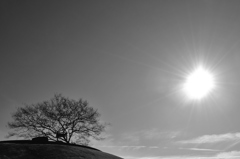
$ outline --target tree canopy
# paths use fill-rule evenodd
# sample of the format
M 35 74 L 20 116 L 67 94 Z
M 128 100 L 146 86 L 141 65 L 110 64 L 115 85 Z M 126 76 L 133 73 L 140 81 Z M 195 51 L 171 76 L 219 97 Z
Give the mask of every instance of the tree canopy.
M 67 143 L 74 143 L 88 145 L 90 137 L 97 139 L 103 139 L 99 136 L 105 129 L 107 123 L 101 123 L 99 119 L 100 115 L 97 110 L 89 106 L 88 102 L 81 99 L 77 100 L 70 99 L 59 94 L 55 94 L 53 98 L 47 101 L 44 101 L 40 103 L 30 105 L 26 104 L 22 107 L 18 107 L 16 112 L 12 113 L 13 121 L 8 123 L 8 127 L 14 131 L 9 132 L 8 137 L 15 136 L 26 138 L 30 138 L 34 137 L 43 136 L 47 137 L 51 140 L 56 141 L 58 140 Z M 58 138 L 57 134 L 67 134 Z

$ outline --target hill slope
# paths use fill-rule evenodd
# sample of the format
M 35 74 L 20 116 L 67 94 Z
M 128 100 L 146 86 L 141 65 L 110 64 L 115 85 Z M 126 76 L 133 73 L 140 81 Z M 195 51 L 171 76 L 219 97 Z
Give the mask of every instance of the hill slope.
M 0 159 L 53 159 L 121 159 L 121 158 L 95 149 L 82 146 L 76 146 L 67 144 L 63 144 L 43 143 L 20 142 L 0 142 Z

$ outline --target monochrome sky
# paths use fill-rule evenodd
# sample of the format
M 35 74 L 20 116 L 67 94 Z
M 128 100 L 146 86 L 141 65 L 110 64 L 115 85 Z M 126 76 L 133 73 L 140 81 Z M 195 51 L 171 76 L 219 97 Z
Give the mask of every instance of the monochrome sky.
M 0 140 L 7 140 L 3 137 L 10 131 L 6 127 L 7 122 L 11 120 L 11 113 L 15 111 L 16 107 L 39 102 L 52 98 L 55 93 L 61 93 L 70 98 L 87 100 L 92 107 L 97 108 L 101 115 L 101 120 L 112 124 L 105 133 L 106 141 L 92 141 L 92 145 L 100 150 L 130 159 L 195 159 L 200 157 L 205 158 L 240 158 L 240 89 L 240 0 L 130 0 L 103 0 L 99 1 L 87 0 L 78 1 L 74 0 L 67 1 L 59 0 L 34 1 L 30 0 L 17 1 L 13 0 L 1 0 L 0 5 L 0 70 L 1 74 L 0 83 Z M 208 96 L 201 101 L 189 100 L 181 89 L 187 74 L 200 64 L 211 71 L 216 81 L 216 89 Z

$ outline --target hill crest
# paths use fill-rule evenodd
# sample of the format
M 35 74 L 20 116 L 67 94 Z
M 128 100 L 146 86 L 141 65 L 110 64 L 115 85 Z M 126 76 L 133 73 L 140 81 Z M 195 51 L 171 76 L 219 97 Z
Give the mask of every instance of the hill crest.
M 37 159 L 42 159 L 46 158 L 57 159 L 88 159 L 123 159 L 114 155 L 103 152 L 95 148 L 90 147 L 81 145 L 69 144 L 49 141 L 45 143 L 40 143 L 34 142 L 31 140 L 10 140 L 8 141 L 0 141 L 0 158 L 3 159 L 28 159 L 32 158 Z

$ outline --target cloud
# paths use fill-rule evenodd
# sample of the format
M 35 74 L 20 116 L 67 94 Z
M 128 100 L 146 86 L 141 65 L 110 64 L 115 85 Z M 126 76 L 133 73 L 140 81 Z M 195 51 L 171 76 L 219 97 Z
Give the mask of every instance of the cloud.
M 216 155 L 217 158 L 225 158 L 229 159 L 234 158 L 238 158 L 239 159 L 240 157 L 240 151 L 231 151 L 229 152 L 223 152 Z
M 231 151 L 233 152 L 228 152 L 219 154 L 215 156 L 151 156 L 141 157 L 125 156 L 121 156 L 125 159 L 240 159 L 240 152 L 238 151 Z
M 147 147 L 145 146 L 131 146 L 127 145 L 124 145 L 120 146 L 99 146 L 97 147 L 111 148 L 117 149 L 115 148 L 120 149 L 124 149 L 131 150 L 129 149 L 134 150 L 136 150 Z
M 110 134 L 105 134 L 106 138 L 106 139 L 102 141 L 98 141 L 94 140 L 90 143 L 93 143 L 91 144 L 98 147 L 103 146 L 113 146 L 132 145 L 137 146 L 142 145 L 149 146 L 149 147 L 153 145 L 154 146 L 159 144 L 159 142 L 167 141 L 172 139 L 180 135 L 180 132 L 178 131 L 160 131 L 157 129 L 150 129 L 148 130 L 143 130 L 130 132 L 126 132 L 121 134 L 117 136 L 116 135 L 114 136 Z
M 187 150 L 200 151 L 209 151 L 213 152 L 217 151 L 221 151 L 223 150 L 212 149 L 198 148 L 180 148 L 178 149 Z
M 189 140 L 179 141 L 176 143 L 185 144 L 196 144 L 215 143 L 224 142 L 240 140 L 240 133 L 228 133 L 224 134 L 220 134 L 206 135 Z
M 123 157 L 125 159 L 240 159 L 240 151 L 230 151 L 228 152 L 221 152 L 214 155 L 208 156 L 204 156 L 198 155 L 194 156 L 188 155 L 170 156 L 146 156 L 142 157 L 132 156 L 120 156 Z
M 154 145 L 148 146 L 149 145 L 140 144 L 140 139 L 142 139 L 142 135 L 146 132 L 144 131 L 140 132 L 142 133 L 137 132 L 133 133 L 125 133 L 120 136 L 117 139 L 117 137 L 110 134 L 106 134 L 106 136 L 107 136 L 105 140 L 96 140 L 92 139 L 91 142 L 91 146 L 95 147 L 99 149 L 110 150 L 110 151 L 112 150 L 123 151 L 121 150 L 133 151 L 143 149 L 156 149 L 160 147 Z M 151 137 L 153 137 L 152 135 Z
M 156 146 L 149 146 L 150 149 L 158 149 L 160 147 Z
M 120 156 L 123 157 L 125 159 L 199 159 L 202 157 L 187 156 L 150 156 L 140 157 L 126 156 Z
M 121 156 L 122 158 L 127 159 L 161 159 L 163 158 L 159 156 L 155 156 L 151 157 L 152 156 L 146 157 L 140 157 L 126 156 Z
M 120 146 L 120 148 L 125 149 L 131 150 L 130 149 L 134 150 L 138 150 L 142 148 L 145 148 L 147 146 Z

